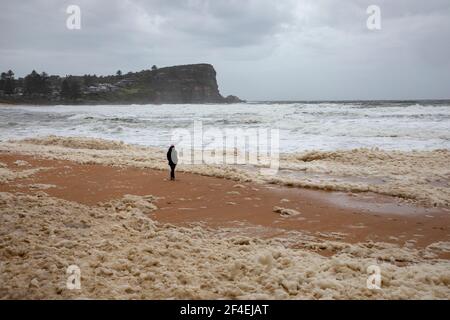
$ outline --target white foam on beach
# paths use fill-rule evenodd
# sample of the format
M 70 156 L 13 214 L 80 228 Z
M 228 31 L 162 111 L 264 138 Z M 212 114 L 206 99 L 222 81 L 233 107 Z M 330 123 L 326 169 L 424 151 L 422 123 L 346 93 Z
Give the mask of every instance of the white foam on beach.
M 329 190 L 359 192 L 372 192 L 394 196 L 407 200 L 415 201 L 427 205 L 450 206 L 450 149 L 441 149 L 429 151 L 389 151 L 376 149 L 357 149 L 341 151 L 318 151 L 306 152 L 283 156 L 281 162 L 281 169 L 291 170 L 291 176 L 275 177 L 272 182 L 274 183 L 300 187 L 308 187 Z M 295 178 L 295 173 L 307 173 L 303 178 Z
M 41 170 L 43 170 L 46 168 L 36 168 L 18 171 L 9 169 L 5 164 L 5 168 L 0 166 L 0 183 L 6 183 L 13 180 L 18 179 L 27 178 L 33 175 Z
M 30 165 L 29 163 L 23 160 L 17 160 L 13 163 L 17 166 L 20 167 L 25 167 Z
M 155 197 L 127 195 L 123 199 L 92 206 L 88 206 L 51 197 L 41 191 L 34 195 L 0 193 L 0 299 L 112 298 L 117 299 L 213 299 L 221 298 L 256 299 L 280 298 L 285 299 L 450 299 L 450 261 L 436 258 L 435 251 L 449 245 L 440 243 L 421 250 L 382 243 L 363 243 L 355 245 L 331 241 L 318 241 L 307 237 L 300 243 L 301 249 L 291 249 L 277 239 L 267 240 L 237 236 L 226 238 L 215 231 L 200 227 L 184 228 L 152 221 L 146 214 L 156 208 Z M 366 288 L 367 267 L 374 264 L 380 265 L 382 279 L 381 290 L 370 290 Z M 66 285 L 67 277 L 66 270 L 69 265 L 77 265 L 81 271 L 81 290 L 67 290 Z M 333 257 L 324 257 L 309 250 L 319 246 L 333 251 Z
M 356 149 L 329 152 L 325 151 L 316 151 L 281 155 L 280 163 L 281 169 L 279 174 L 274 176 L 259 175 L 259 171 L 240 166 L 222 165 L 179 165 L 176 170 L 240 181 L 253 181 L 259 183 L 269 183 L 289 186 L 327 190 L 357 192 L 372 192 L 399 197 L 404 200 L 416 202 L 429 206 L 437 206 L 450 207 L 450 168 L 449 164 L 450 150 L 446 149 L 429 151 L 390 151 L 375 149 Z M 35 155 L 52 159 L 69 160 L 85 164 L 97 164 L 159 169 L 167 169 L 165 150 L 159 148 L 135 146 L 109 140 L 50 136 L 43 138 L 34 138 L 16 141 L 0 142 L 0 151 Z M 290 171 L 289 175 L 282 174 L 286 170 Z

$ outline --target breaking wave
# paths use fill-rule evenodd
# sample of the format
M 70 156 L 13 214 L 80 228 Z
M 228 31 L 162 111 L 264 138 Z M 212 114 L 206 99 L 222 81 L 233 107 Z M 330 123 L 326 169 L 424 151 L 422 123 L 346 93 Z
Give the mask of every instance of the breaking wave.
M 51 135 L 66 136 L 81 136 L 117 140 L 122 140 L 127 143 L 161 147 L 169 144 L 172 130 L 180 128 L 193 130 L 193 121 L 202 121 L 204 129 L 249 128 L 280 129 L 280 152 L 287 153 L 310 150 L 334 150 L 376 147 L 389 150 L 429 150 L 443 148 L 450 148 L 450 103 L 446 101 L 412 102 L 395 102 L 369 101 L 371 102 L 275 103 L 254 103 L 225 105 L 146 105 L 102 106 L 0 106 L 0 136 L 4 139 L 12 139 Z

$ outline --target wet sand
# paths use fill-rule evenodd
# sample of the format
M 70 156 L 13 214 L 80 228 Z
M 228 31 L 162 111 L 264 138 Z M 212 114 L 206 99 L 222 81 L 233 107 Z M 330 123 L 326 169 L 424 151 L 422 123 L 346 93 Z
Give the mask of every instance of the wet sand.
M 351 193 L 333 192 L 248 183 L 240 183 L 229 180 L 186 173 L 177 173 L 177 181 L 168 181 L 168 171 L 127 167 L 116 167 L 90 164 L 84 165 L 69 161 L 57 160 L 50 160 L 17 154 L 1 153 L 0 161 L 18 171 L 38 167 L 47 167 L 28 178 L 16 179 L 7 183 L 0 184 L 0 192 L 24 193 L 32 194 L 42 190 L 53 197 L 89 205 L 121 198 L 126 194 L 143 195 L 153 195 L 159 198 L 156 204 L 158 209 L 150 214 L 151 218 L 160 222 L 181 225 L 199 224 L 213 228 L 235 228 L 246 235 L 266 238 L 275 237 L 289 237 L 289 231 L 298 231 L 310 233 L 317 237 L 327 237 L 333 233 L 337 239 L 352 243 L 371 241 L 383 241 L 402 245 L 408 242 L 420 248 L 435 242 L 450 240 L 450 212 L 445 208 L 427 208 L 401 202 L 395 198 L 368 193 Z M 274 212 L 273 207 L 279 207 L 296 210 L 301 214 L 282 218 L 279 213 Z M 31 165 L 20 167 L 14 164 L 18 160 L 25 161 Z M 43 185 L 52 185 L 49 189 L 41 190 Z

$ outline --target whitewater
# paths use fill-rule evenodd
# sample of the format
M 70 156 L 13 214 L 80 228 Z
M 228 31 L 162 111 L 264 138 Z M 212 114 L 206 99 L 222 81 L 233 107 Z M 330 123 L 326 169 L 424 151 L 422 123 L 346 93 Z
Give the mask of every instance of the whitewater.
M 356 148 L 379 148 L 385 150 L 399 150 L 403 151 L 420 150 L 450 149 L 450 101 L 384 102 L 375 101 L 371 102 L 272 103 L 248 103 L 224 105 L 207 104 L 203 105 L 120 105 L 28 106 L 20 105 L 16 106 L 0 105 L 0 140 L 5 140 L 42 137 L 53 135 L 67 137 L 86 137 L 120 141 L 130 144 L 154 147 L 166 147 L 171 141 L 172 134 L 176 128 L 192 130 L 194 121 L 201 121 L 204 129 L 217 128 L 224 130 L 236 128 L 247 129 L 253 128 L 278 129 L 280 133 L 280 153 L 291 153 L 312 150 L 330 151 L 337 150 L 348 150 Z

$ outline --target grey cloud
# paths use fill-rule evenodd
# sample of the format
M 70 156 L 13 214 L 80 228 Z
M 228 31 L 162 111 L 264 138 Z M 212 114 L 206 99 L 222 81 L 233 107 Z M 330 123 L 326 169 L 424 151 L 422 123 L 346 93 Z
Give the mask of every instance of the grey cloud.
M 325 0 L 185 0 L 164 1 L 160 0 L 132 0 L 94 1 L 82 0 L 58 1 L 54 0 L 14 1 L 0 0 L 2 10 L 0 22 L 0 70 L 12 69 L 21 76 L 35 69 L 57 74 L 110 73 L 118 69 L 126 71 L 148 68 L 153 64 L 162 65 L 203 62 L 213 63 L 217 70 L 221 89 L 224 94 L 236 94 L 248 99 L 311 99 L 440 98 L 449 97 L 447 85 L 450 79 L 450 2 L 446 0 L 421 1 L 417 0 L 351 0 L 347 1 Z M 82 30 L 70 31 L 65 28 L 66 8 L 70 4 L 79 4 L 82 11 Z M 366 7 L 371 4 L 380 5 L 382 12 L 382 30 L 374 32 L 366 29 Z

